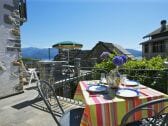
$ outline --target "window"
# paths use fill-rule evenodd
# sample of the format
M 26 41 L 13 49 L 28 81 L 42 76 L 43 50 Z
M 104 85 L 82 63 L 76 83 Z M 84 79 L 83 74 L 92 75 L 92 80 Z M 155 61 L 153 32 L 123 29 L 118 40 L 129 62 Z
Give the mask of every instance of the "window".
M 161 42 L 154 42 L 152 45 L 152 49 L 153 53 L 158 53 L 165 52 L 165 42 L 163 41 L 159 41 Z
M 144 52 L 147 53 L 149 52 L 149 44 L 145 44 L 144 47 Z

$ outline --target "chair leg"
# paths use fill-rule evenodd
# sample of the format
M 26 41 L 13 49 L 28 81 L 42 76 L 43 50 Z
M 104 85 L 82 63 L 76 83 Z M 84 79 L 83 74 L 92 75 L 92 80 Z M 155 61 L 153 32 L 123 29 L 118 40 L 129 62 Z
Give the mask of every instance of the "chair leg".
M 28 86 L 30 86 L 31 82 L 33 78 L 33 73 L 31 73 L 31 74 Z

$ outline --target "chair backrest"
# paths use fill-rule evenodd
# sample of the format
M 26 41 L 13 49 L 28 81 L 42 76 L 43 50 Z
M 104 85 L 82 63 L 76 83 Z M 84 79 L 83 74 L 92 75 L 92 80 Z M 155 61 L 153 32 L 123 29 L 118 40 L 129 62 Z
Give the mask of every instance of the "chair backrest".
M 64 111 L 57 97 L 56 93 L 53 88 L 52 85 L 45 81 L 38 81 L 37 85 L 39 92 L 39 93 L 43 99 L 47 107 L 47 108 L 51 114 L 55 121 L 58 125 L 59 126 L 60 126 L 60 124 L 55 115 L 51 107 L 53 106 L 51 105 L 57 105 L 61 111 L 63 115 L 64 113 Z
M 121 124 L 120 126 L 126 126 L 127 124 L 128 119 L 137 112 L 145 110 L 149 110 L 154 112 L 155 115 L 152 118 L 154 119 L 148 120 L 148 124 L 152 125 L 153 126 L 157 125 L 158 126 L 157 123 L 159 123 L 159 126 L 165 126 L 165 125 L 167 126 L 168 124 L 168 98 L 161 98 L 163 99 L 158 99 L 147 102 L 136 107 L 131 110 L 126 114 L 125 115 L 122 119 Z M 157 104 L 162 104 L 160 103 L 164 103 L 163 108 L 158 112 L 156 112 L 156 110 L 150 106 Z M 161 115 L 164 113 L 165 114 L 163 117 Z M 167 112 L 165 113 L 163 112 Z M 161 120 L 161 116 L 162 118 Z

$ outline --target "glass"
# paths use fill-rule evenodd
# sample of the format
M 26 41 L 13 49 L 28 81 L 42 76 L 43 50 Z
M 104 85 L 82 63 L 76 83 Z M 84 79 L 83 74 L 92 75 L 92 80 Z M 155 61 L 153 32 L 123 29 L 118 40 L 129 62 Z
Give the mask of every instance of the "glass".
M 114 88 L 118 88 L 118 87 L 120 83 L 120 76 L 117 75 L 119 75 L 118 72 L 119 71 L 113 70 L 112 70 L 108 73 L 107 82 L 109 85 L 109 87 Z
M 100 82 L 101 83 L 105 84 L 106 83 L 107 83 L 105 75 L 105 73 L 101 73 Z
M 111 78 L 113 77 L 108 74 L 106 77 L 107 83 L 109 86 L 111 88 L 114 82 L 113 78 Z
M 125 87 L 126 87 L 125 83 L 127 79 L 127 75 L 125 74 L 121 74 L 123 75 L 120 75 L 121 80 L 121 84 Z

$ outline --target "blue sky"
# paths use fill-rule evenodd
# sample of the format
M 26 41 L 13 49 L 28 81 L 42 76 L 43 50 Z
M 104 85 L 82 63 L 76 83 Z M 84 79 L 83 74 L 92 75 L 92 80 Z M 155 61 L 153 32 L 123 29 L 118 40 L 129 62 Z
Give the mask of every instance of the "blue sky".
M 27 0 L 27 10 L 28 20 L 21 28 L 21 33 L 22 47 L 30 47 L 47 48 L 58 42 L 64 41 L 68 40 L 78 42 L 83 44 L 83 49 L 89 49 L 93 48 L 98 41 L 102 41 L 116 43 L 120 45 L 125 48 L 128 48 L 141 50 L 140 42 L 144 41 L 142 38 L 143 36 L 159 27 L 160 27 L 160 21 L 165 18 L 168 22 L 168 2 L 165 0 Z

